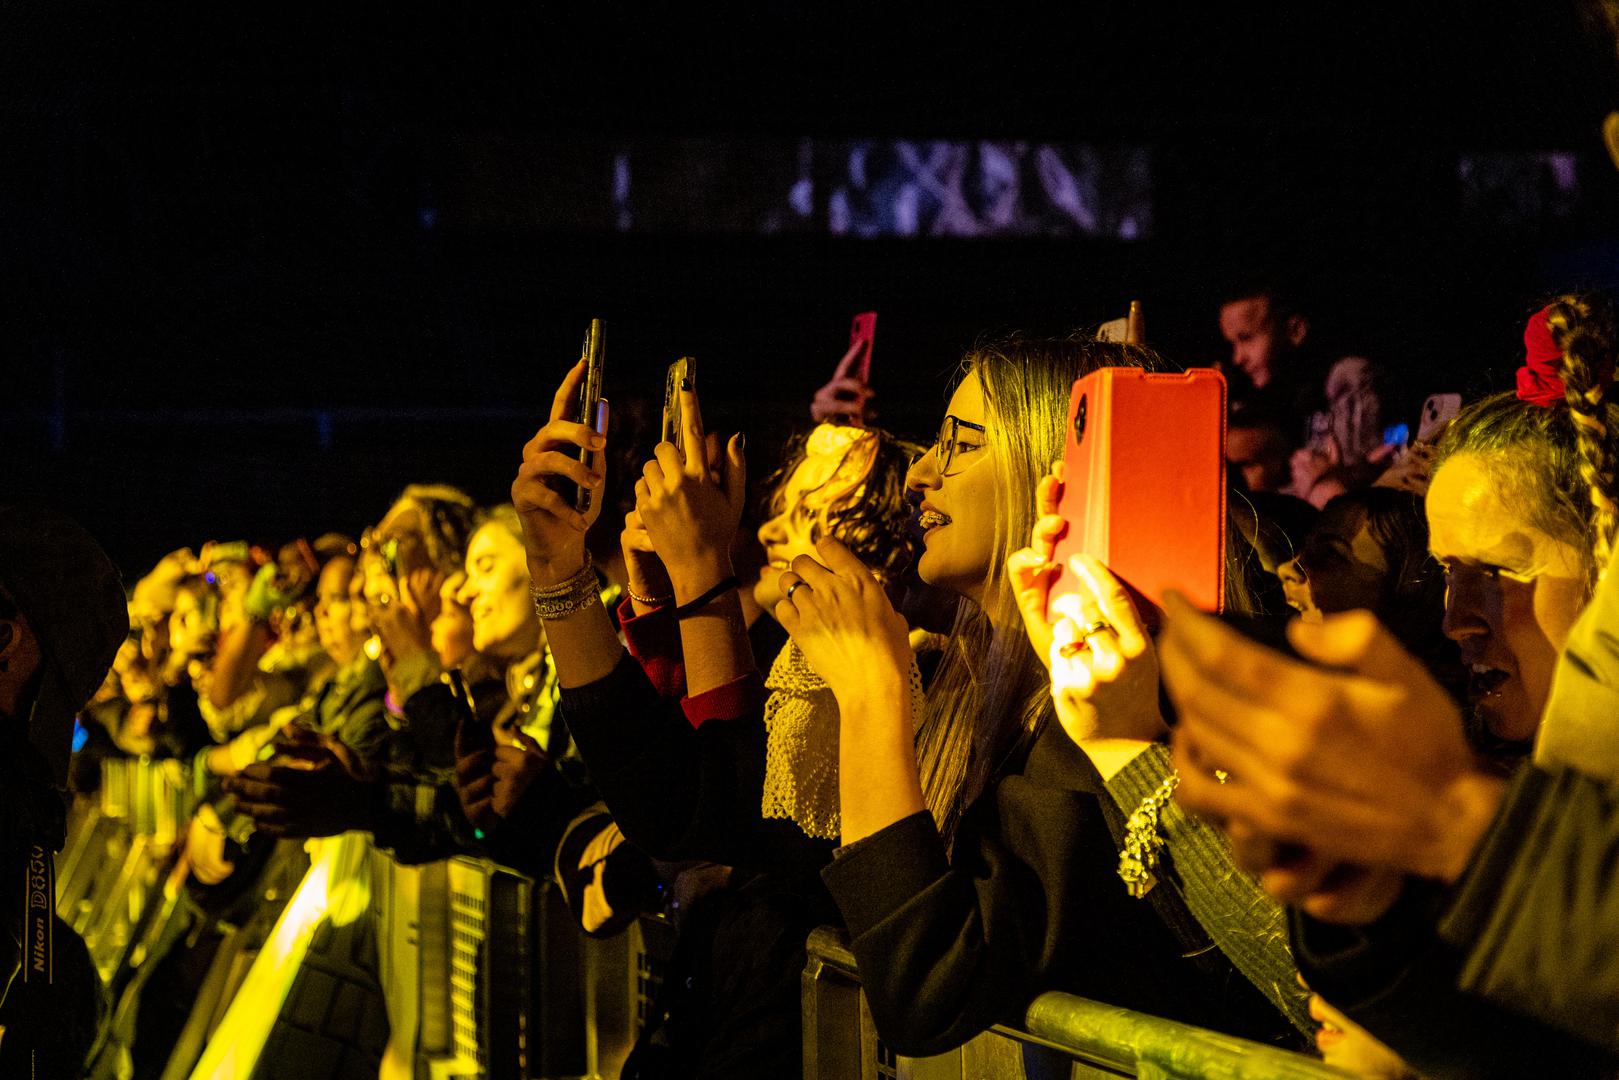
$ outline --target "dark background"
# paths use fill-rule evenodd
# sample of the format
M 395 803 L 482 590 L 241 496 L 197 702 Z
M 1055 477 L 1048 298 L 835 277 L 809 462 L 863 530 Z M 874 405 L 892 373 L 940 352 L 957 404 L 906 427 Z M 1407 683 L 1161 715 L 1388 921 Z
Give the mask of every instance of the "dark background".
M 662 367 L 682 352 L 699 356 L 710 424 L 746 424 L 758 470 L 773 436 L 799 417 L 841 353 L 853 311 L 880 310 L 874 379 L 885 423 L 914 436 L 934 427 L 960 351 L 988 330 L 1059 331 L 1120 315 L 1131 297 L 1146 302 L 1152 340 L 1182 364 L 1217 357 L 1216 304 L 1228 281 L 1262 270 L 1312 295 L 1319 331 L 1403 370 L 1416 392 L 1504 386 L 1517 359 L 1523 317 L 1547 291 L 1619 279 L 1619 177 L 1600 148 L 1598 123 L 1619 101 L 1612 42 L 1565 0 L 1515 5 L 1179 4 L 919 6 L 787 3 L 528 5 L 512 15 L 445 5 L 401 10 L 353 6 L 197 8 L 9 0 L 0 12 L 0 495 L 44 498 L 82 518 L 130 572 L 175 546 L 238 536 L 266 542 L 333 527 L 356 532 L 408 481 L 449 480 L 488 502 L 503 498 L 521 450 L 592 314 L 609 321 L 609 396 L 660 391 Z M 642 137 L 709 140 L 717 147 L 793 138 L 1024 139 L 1152 147 L 1154 232 L 1143 241 L 860 240 L 815 232 L 748 236 L 700 218 L 635 233 L 613 231 L 603 144 Z M 1572 153 L 1579 183 L 1555 198 L 1482 199 L 1458 179 L 1462 156 Z

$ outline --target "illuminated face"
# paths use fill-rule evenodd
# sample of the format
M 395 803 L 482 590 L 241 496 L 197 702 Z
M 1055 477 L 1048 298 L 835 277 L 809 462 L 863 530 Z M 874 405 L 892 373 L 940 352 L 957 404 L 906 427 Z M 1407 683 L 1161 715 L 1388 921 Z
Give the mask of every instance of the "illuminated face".
M 499 522 L 491 522 L 477 531 L 469 544 L 466 560 L 466 580 L 455 598 L 469 609 L 473 626 L 473 646 L 478 652 L 507 660 L 519 659 L 537 650 L 541 639 L 541 628 L 529 595 L 530 582 L 524 546 Z
M 349 602 L 349 623 L 351 632 L 358 641 L 362 642 L 371 637 L 373 630 L 370 622 L 366 590 L 367 572 L 357 563 L 350 577 L 347 594 Z
M 1538 726 L 1558 654 L 1586 600 L 1581 554 L 1575 547 L 1546 533 L 1526 520 L 1516 499 L 1504 497 L 1501 475 L 1476 454 L 1457 454 L 1445 462 L 1432 479 L 1426 502 L 1431 551 L 1447 574 L 1445 633 L 1459 644 L 1463 663 L 1469 668 L 1468 696 L 1485 727 L 1497 738 L 1518 741 L 1531 739 Z
M 816 556 L 814 544 L 821 537 L 826 515 L 810 510 L 804 502 L 809 464 L 807 460 L 800 463 L 773 496 L 770 505 L 773 516 L 758 529 L 758 537 L 765 550 L 766 564 L 760 568 L 759 577 L 753 588 L 754 599 L 769 613 L 782 598 L 778 583 L 780 575 L 789 568 L 793 559 L 800 555 Z
M 474 651 L 474 629 L 469 609 L 458 602 L 457 595 L 467 580 L 465 572 L 458 571 L 446 579 L 440 590 L 440 612 L 430 625 L 431 646 L 446 669 L 462 666 Z
M 1276 372 L 1278 362 L 1286 346 L 1282 328 L 1270 310 L 1270 299 L 1260 296 L 1233 301 L 1222 306 L 1219 317 L 1221 333 L 1232 347 L 1231 365 L 1244 373 L 1255 388 L 1262 388 L 1270 382 Z
M 1288 603 L 1308 622 L 1319 622 L 1322 615 L 1357 609 L 1376 611 L 1382 602 L 1390 569 L 1386 552 L 1371 535 L 1363 508 L 1354 505 L 1329 504 L 1309 533 L 1298 556 L 1277 569 Z
M 174 609 L 169 618 L 169 635 L 171 650 L 181 657 L 189 659 L 210 654 L 215 646 L 219 629 L 217 595 L 208 587 L 183 587 L 177 592 Z
M 350 599 L 350 589 L 354 566 L 353 560 L 346 558 L 332 558 L 323 569 L 317 581 L 314 614 L 316 633 L 322 647 L 338 664 L 346 664 L 358 654 L 363 638 L 356 633 Z
M 907 476 L 908 490 L 920 496 L 924 549 L 916 568 L 923 581 L 982 603 L 982 592 L 995 559 L 995 517 L 1002 503 L 996 468 L 989 464 L 990 453 L 985 433 L 960 425 L 945 475 L 940 472 L 940 451 L 936 445 L 913 464 Z M 986 428 L 993 426 L 977 373 L 972 371 L 959 384 L 948 405 L 948 414 L 964 422 Z

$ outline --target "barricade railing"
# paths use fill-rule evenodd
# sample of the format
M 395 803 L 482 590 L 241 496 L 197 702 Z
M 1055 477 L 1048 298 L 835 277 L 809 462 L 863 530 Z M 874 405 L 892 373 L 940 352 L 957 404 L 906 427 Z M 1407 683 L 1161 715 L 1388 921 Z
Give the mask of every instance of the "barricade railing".
M 59 916 L 81 934 L 102 977 L 110 982 L 125 965 L 129 949 L 140 938 L 145 924 L 161 906 L 156 901 L 191 809 L 192 796 L 180 761 L 134 758 L 102 761 L 102 787 L 96 799 L 84 801 L 73 818 L 72 829 L 57 860 L 57 900 Z
M 879 1037 L 861 988 L 855 962 L 842 933 L 825 926 L 810 935 L 803 985 L 804 1080 L 959 1080 L 988 1076 L 1017 1080 L 1044 1078 L 1138 1077 L 1153 1080 L 1347 1080 L 1353 1075 L 1310 1057 L 1204 1029 L 1060 993 L 1043 993 L 1028 1006 L 1022 1030 L 998 1024 L 954 1051 L 923 1059 L 894 1054 Z

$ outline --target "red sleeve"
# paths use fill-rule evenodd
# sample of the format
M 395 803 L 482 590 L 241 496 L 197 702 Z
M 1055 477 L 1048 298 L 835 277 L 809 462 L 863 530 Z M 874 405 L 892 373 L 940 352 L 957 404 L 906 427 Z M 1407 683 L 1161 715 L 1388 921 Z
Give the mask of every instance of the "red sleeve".
M 643 669 L 660 698 L 682 698 L 685 692 L 685 679 L 678 625 L 671 606 L 660 607 L 643 615 L 635 615 L 632 601 L 627 596 L 621 602 L 618 612 L 620 626 L 629 652 Z
M 757 714 L 764 701 L 765 696 L 763 679 L 756 670 L 697 695 L 683 698 L 681 704 L 687 718 L 695 729 L 710 720 L 736 719 Z

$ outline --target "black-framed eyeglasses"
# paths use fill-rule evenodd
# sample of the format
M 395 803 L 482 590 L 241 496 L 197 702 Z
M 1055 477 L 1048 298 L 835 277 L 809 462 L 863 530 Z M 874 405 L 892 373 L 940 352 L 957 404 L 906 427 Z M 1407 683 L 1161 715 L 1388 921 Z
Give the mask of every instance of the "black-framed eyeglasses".
M 947 414 L 942 421 L 933 449 L 936 456 L 940 476 L 949 475 L 952 464 L 958 464 L 984 446 L 982 438 L 962 440 L 961 433 L 963 429 L 983 436 L 987 430 L 985 426 L 963 420 L 951 414 Z

